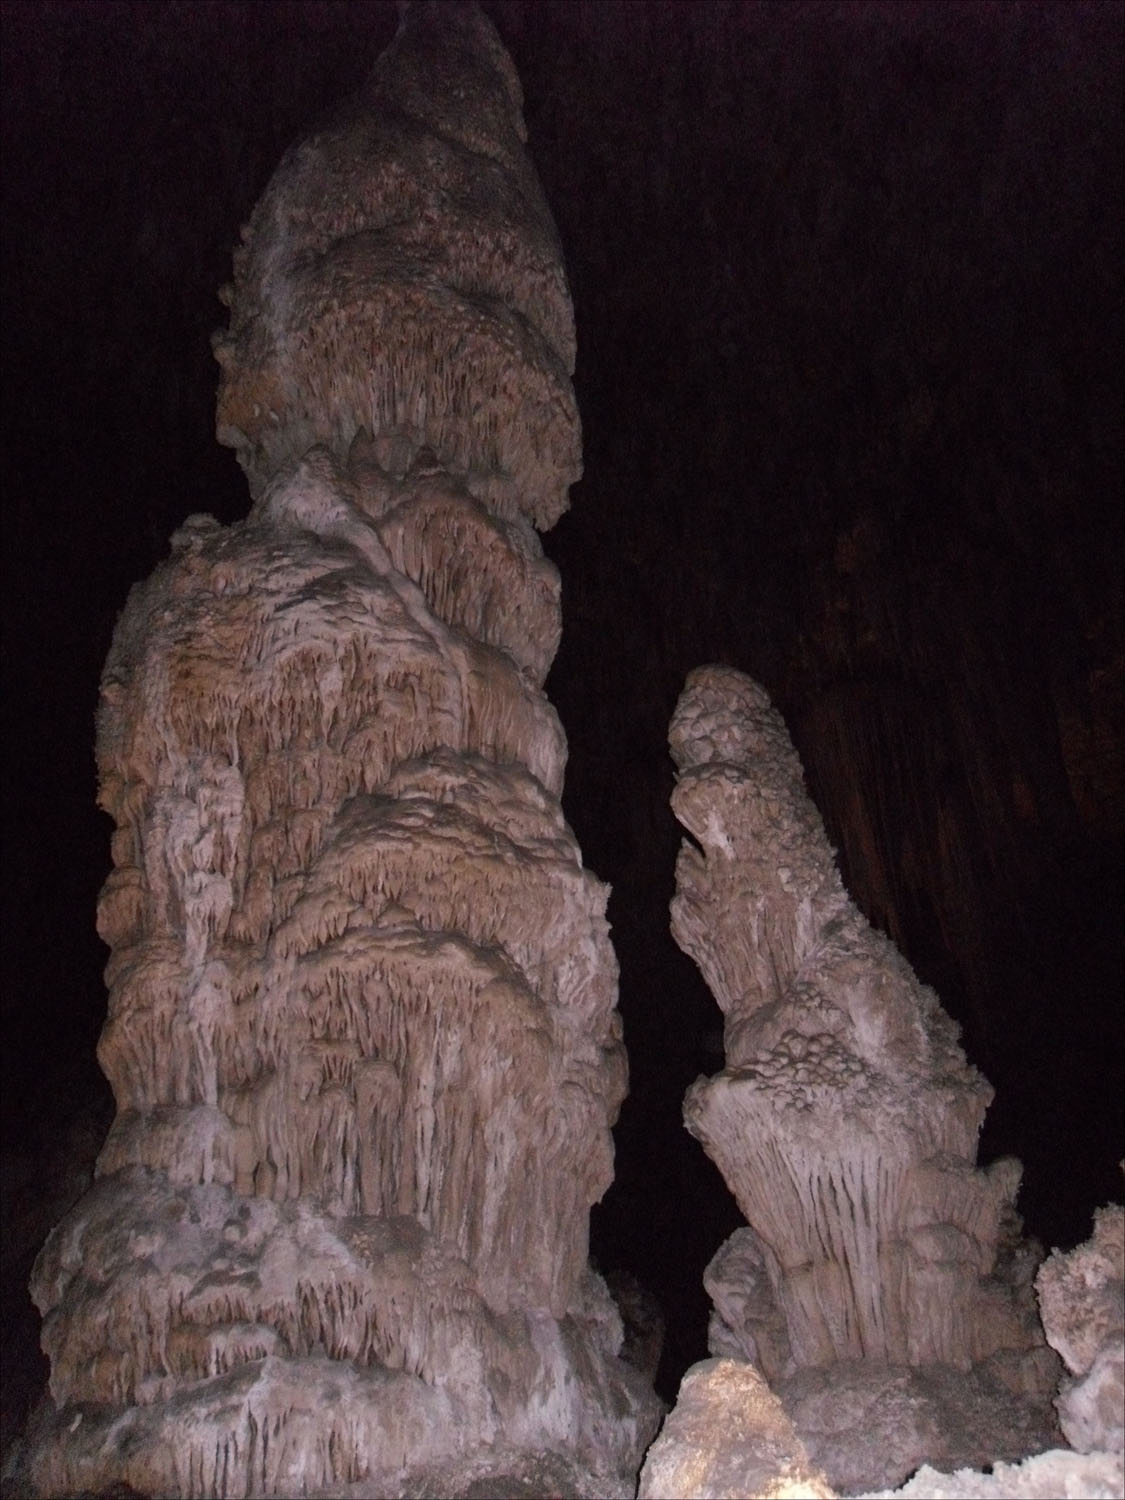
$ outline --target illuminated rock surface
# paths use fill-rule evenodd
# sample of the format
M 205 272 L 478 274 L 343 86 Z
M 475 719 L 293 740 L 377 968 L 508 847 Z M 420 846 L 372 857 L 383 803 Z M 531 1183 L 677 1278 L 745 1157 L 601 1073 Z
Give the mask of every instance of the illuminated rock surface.
M 683 1377 L 676 1405 L 647 1454 L 639 1481 L 638 1500 L 744 1500 L 753 1496 L 833 1497 L 834 1492 L 811 1462 L 780 1403 L 757 1371 L 744 1362 L 716 1358 L 694 1365 Z
M 1051 1440 L 1050 1418 L 1042 1412 L 1056 1369 L 1039 1331 L 1031 1287 L 1036 1251 L 1021 1239 L 1014 1207 L 1019 1165 L 1006 1159 L 981 1172 L 975 1165 L 977 1137 L 992 1091 L 959 1050 L 956 1027 L 889 941 L 870 927 L 847 896 L 784 724 L 760 688 L 732 668 L 710 667 L 690 674 L 669 737 L 678 772 L 672 807 L 690 835 L 680 852 L 671 921 L 677 942 L 698 962 L 725 1016 L 725 1069 L 695 1084 L 684 1101 L 687 1126 L 717 1163 L 748 1221 L 713 1259 L 705 1280 L 713 1302 L 711 1350 L 754 1362 L 785 1401 L 819 1378 L 839 1397 L 849 1365 L 863 1382 L 910 1379 L 909 1367 L 944 1369 L 967 1404 L 1011 1408 L 1004 1437 L 971 1458 L 1017 1457 Z M 925 1418 L 919 1440 L 906 1441 L 897 1483 L 926 1456 Z M 838 1483 L 827 1452 L 797 1420 L 812 1455 Z M 871 1473 L 846 1478 L 871 1484 Z
M 1125 1448 L 1125 1208 L 1110 1205 L 1095 1212 L 1092 1238 L 1069 1253 L 1055 1251 L 1040 1268 L 1035 1281 L 1046 1338 L 1060 1354 L 1069 1373 L 1063 1376 L 1056 1402 L 1062 1429 L 1069 1443 L 1082 1453 L 1100 1450 L 1121 1454 Z
M 944 1472 L 929 1464 L 920 1465 L 902 1487 L 860 1493 L 843 1482 L 831 1489 L 797 1432 L 789 1413 L 751 1365 L 730 1359 L 712 1359 L 696 1365 L 685 1375 L 675 1407 L 645 1458 L 638 1490 L 639 1500 L 780 1500 L 808 1500 L 840 1494 L 858 1495 L 858 1500 L 890 1500 L 896 1496 L 917 1496 L 924 1500 L 1063 1500 L 1117 1500 L 1122 1491 L 1122 1460 L 1120 1454 L 1051 1450 L 1015 1463 L 982 1463 L 982 1468 Z M 902 1391 L 878 1424 L 874 1408 L 852 1414 L 858 1425 L 849 1442 L 855 1450 L 864 1442 L 876 1452 L 894 1424 L 917 1428 L 917 1392 Z M 981 1436 L 987 1445 L 989 1412 L 977 1412 Z M 841 1381 L 847 1401 L 847 1375 Z M 908 1377 L 919 1372 L 899 1371 Z
M 524 153 L 519 80 L 488 22 L 472 7 L 415 6 L 361 95 L 284 159 L 252 218 L 235 264 L 230 333 L 220 337 L 219 437 L 237 448 L 256 502 L 241 525 L 193 515 L 173 539 L 172 557 L 127 602 L 104 673 L 97 740 L 102 803 L 117 825 L 98 927 L 109 947 L 109 1011 L 98 1052 L 118 1107 L 92 1189 L 50 1236 L 33 1273 L 54 1402 L 30 1435 L 30 1476 L 43 1495 L 122 1484 L 160 1495 L 299 1495 L 357 1484 L 384 1495 L 483 1472 L 546 1453 L 577 1486 L 616 1492 L 636 1468 L 659 1409 L 647 1382 L 619 1358 L 622 1320 L 587 1258 L 588 1210 L 612 1181 L 612 1126 L 627 1083 L 603 886 L 586 870 L 559 807 L 566 739 L 541 686 L 559 641 L 558 579 L 533 530 L 555 521 L 580 470 L 570 305 L 552 222 Z
M 1119 1500 L 1125 1480 L 1121 1456 L 1102 1453 L 1082 1455 L 1067 1450 L 1051 1450 L 1016 1464 L 997 1462 L 988 1473 L 962 1469 L 952 1473 L 943 1473 L 925 1465 L 900 1489 L 870 1493 L 859 1500 L 892 1500 L 893 1496 L 915 1497 L 919 1500 Z

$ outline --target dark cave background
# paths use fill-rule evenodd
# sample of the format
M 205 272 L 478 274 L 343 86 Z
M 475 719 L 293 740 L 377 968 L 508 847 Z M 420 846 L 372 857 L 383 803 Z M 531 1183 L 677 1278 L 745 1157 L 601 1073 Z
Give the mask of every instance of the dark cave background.
M 524 82 L 530 149 L 560 230 L 576 309 L 586 474 L 545 547 L 564 577 L 564 637 L 548 686 L 571 740 L 565 807 L 591 867 L 609 883 L 632 1085 L 618 1129 L 618 1181 L 592 1217 L 592 1249 L 602 1268 L 629 1270 L 659 1298 L 668 1324 L 663 1392 L 706 1350 L 702 1267 L 740 1217 L 721 1180 L 679 1119 L 684 1089 L 721 1065 L 720 1011 L 667 931 L 678 830 L 669 809 L 668 719 L 688 669 L 721 660 L 759 678 L 787 719 L 852 895 L 938 991 L 996 1092 L 981 1159 L 1013 1152 L 1026 1164 L 1021 1207 L 1030 1230 L 1051 1246 L 1085 1239 L 1095 1205 L 1120 1197 L 1122 784 L 1122 5 L 1110 3 L 577 0 L 484 0 Z M 230 523 L 249 509 L 242 473 L 212 434 L 217 369 L 208 346 L 238 231 L 287 145 L 358 84 L 396 28 L 393 3 L 8 0 L 3 20 L 3 443 L 5 798 L 3 1027 L 5 1436 L 14 1431 L 46 1371 L 25 1281 L 38 1241 L 81 1188 L 113 1109 L 93 1051 L 106 1007 L 93 906 L 109 865 L 109 821 L 95 810 L 93 718 L 99 672 L 129 586 L 151 572 L 183 517 L 202 509 Z

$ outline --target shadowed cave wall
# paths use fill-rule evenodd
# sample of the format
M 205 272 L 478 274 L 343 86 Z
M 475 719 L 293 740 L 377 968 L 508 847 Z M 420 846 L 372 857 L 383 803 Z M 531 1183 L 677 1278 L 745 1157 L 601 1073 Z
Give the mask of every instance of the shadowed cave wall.
M 701 1351 L 706 1317 L 701 1267 L 739 1218 L 720 1178 L 680 1124 L 683 1090 L 720 1058 L 719 1012 L 666 927 L 678 831 L 670 812 L 666 724 L 688 668 L 721 659 L 761 680 L 787 720 L 851 892 L 961 1021 L 967 1053 L 997 1087 L 982 1155 L 1016 1152 L 1027 1169 L 1021 1205 L 1030 1229 L 1053 1244 L 1082 1240 L 1094 1205 L 1120 1193 L 1118 946 L 1122 828 L 1120 526 L 1121 9 L 1113 6 L 485 3 L 523 79 L 532 157 L 559 227 L 576 308 L 586 474 L 546 549 L 563 574 L 564 641 L 547 687 L 570 737 L 566 808 L 590 867 L 609 883 L 632 1084 L 617 1135 L 617 1182 L 593 1219 L 594 1253 L 650 1285 L 669 1317 L 665 1386 Z M 45 1233 L 108 1123 L 108 1093 L 93 1058 L 105 1003 L 93 902 L 108 867 L 108 826 L 94 808 L 92 706 L 116 611 L 189 512 L 245 513 L 244 480 L 212 435 L 216 370 L 208 342 L 238 229 L 286 145 L 360 80 L 396 26 L 393 5 L 117 4 L 4 7 L 5 691 L 12 717 L 5 831 L 6 1343 L 25 1360 L 36 1334 L 20 1258 L 41 1217 Z M 34 1356 L 22 1381 L 15 1361 L 6 1425 L 34 1382 Z

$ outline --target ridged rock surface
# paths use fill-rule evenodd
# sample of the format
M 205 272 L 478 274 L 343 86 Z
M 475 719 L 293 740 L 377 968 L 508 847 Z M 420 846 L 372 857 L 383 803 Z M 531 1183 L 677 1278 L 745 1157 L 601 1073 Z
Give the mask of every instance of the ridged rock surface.
M 678 772 L 672 808 L 690 835 L 679 856 L 671 922 L 677 942 L 698 962 L 725 1016 L 725 1069 L 691 1087 L 684 1119 L 721 1170 L 749 1224 L 719 1251 L 705 1278 L 714 1303 L 711 1351 L 750 1360 L 776 1385 L 799 1372 L 852 1362 L 973 1369 L 1015 1399 L 1044 1402 L 1054 1378 L 1054 1360 L 1042 1341 L 1031 1286 L 1036 1250 L 1021 1239 L 1014 1207 L 1019 1165 L 1007 1159 L 982 1172 L 975 1167 L 977 1137 L 992 1090 L 963 1057 L 954 1024 L 890 942 L 870 927 L 846 894 L 783 722 L 757 684 L 731 668 L 707 666 L 689 675 L 669 736 Z
M 1125 1208 L 1115 1204 L 1096 1210 L 1092 1238 L 1069 1253 L 1055 1251 L 1040 1268 L 1035 1282 L 1046 1337 L 1067 1365 L 1056 1400 L 1060 1424 L 1069 1444 L 1080 1452 L 1106 1451 L 1121 1454 L 1125 1449 Z
M 603 887 L 587 870 L 559 808 L 566 740 L 541 687 L 559 641 L 559 584 L 532 527 L 552 524 L 579 469 L 571 309 L 551 221 L 524 153 L 519 80 L 488 22 L 471 6 L 414 6 L 360 98 L 286 157 L 253 216 L 236 261 L 230 334 L 220 337 L 219 436 L 236 446 L 256 499 L 247 521 L 229 528 L 193 515 L 174 538 L 171 559 L 129 596 L 105 670 L 97 738 L 102 803 L 117 825 L 98 927 L 110 947 L 108 1015 L 98 1052 L 118 1105 L 93 1189 L 52 1234 L 33 1271 L 53 1400 L 33 1431 L 29 1472 L 43 1495 L 122 1484 L 160 1495 L 299 1495 L 357 1483 L 387 1494 L 487 1452 L 552 1454 L 614 1487 L 636 1468 L 659 1411 L 650 1387 L 620 1359 L 621 1318 L 587 1260 L 588 1210 L 612 1181 L 612 1126 L 627 1083 Z
M 444 468 L 470 473 L 476 491 L 507 518 L 526 516 L 544 530 L 567 508 L 567 489 L 581 474 L 581 432 L 571 380 L 574 362 L 573 315 L 554 224 L 523 146 L 522 90 L 511 61 L 486 21 L 426 14 L 415 11 L 409 43 L 390 48 L 359 97 L 324 128 L 288 152 L 253 214 L 236 257 L 230 331 L 214 341 L 223 374 L 218 411 L 219 439 L 235 448 L 256 496 L 276 471 L 320 442 L 343 454 L 357 433 L 395 432 L 409 448 L 430 447 Z

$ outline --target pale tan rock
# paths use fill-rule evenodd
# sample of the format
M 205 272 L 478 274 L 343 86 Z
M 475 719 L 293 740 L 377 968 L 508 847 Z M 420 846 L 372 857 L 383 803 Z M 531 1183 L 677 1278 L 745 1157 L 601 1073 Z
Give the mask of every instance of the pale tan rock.
M 244 232 L 245 246 L 236 254 L 230 330 L 214 342 L 223 373 L 218 412 L 219 439 L 234 448 L 256 495 L 278 470 L 321 442 L 343 459 L 357 433 L 383 440 L 392 471 L 395 454 L 430 448 L 444 469 L 463 475 L 473 492 L 508 520 L 524 514 L 542 529 L 553 524 L 567 505 L 567 489 L 581 474 L 579 419 L 570 380 L 574 364 L 573 320 L 556 231 L 522 144 L 526 137 L 518 76 L 488 22 L 470 6 L 416 4 L 408 27 L 380 59 L 361 94 L 286 155 Z
M 1023 1237 L 1014 1205 L 1021 1169 L 1012 1159 L 976 1168 L 976 1140 L 992 1092 L 958 1047 L 957 1028 L 887 938 L 872 930 L 847 896 L 784 724 L 761 688 L 733 668 L 707 667 L 690 674 L 669 731 L 677 777 L 672 806 L 691 837 L 681 846 L 671 920 L 675 938 L 700 966 L 725 1015 L 723 1072 L 695 1083 L 685 1099 L 685 1121 L 723 1173 L 748 1222 L 717 1251 L 704 1276 L 714 1306 L 709 1333 L 711 1353 L 753 1362 L 780 1397 L 814 1460 L 841 1491 L 901 1481 L 926 1459 L 953 1464 L 1022 1457 L 1058 1441 L 1049 1402 L 1058 1367 L 1038 1325 L 1031 1283 L 1040 1251 Z
M 645 1459 L 637 1489 L 638 1500 L 753 1500 L 758 1497 L 812 1498 L 835 1495 L 822 1473 L 814 1467 L 781 1404 L 752 1365 L 729 1359 L 711 1359 L 694 1365 L 683 1377 L 676 1403 Z
M 858 1500 L 891 1500 L 898 1496 L 929 1500 L 1119 1500 L 1125 1490 L 1125 1471 L 1119 1454 L 1097 1453 L 1081 1455 L 1068 1450 L 1053 1450 L 1029 1458 L 1018 1464 L 995 1463 L 988 1473 L 964 1469 L 944 1474 L 925 1464 L 902 1488 L 868 1493 Z
M 26 1455 L 33 1490 L 56 1495 L 126 1483 L 145 1494 L 419 1493 L 436 1475 L 535 1472 L 548 1454 L 581 1485 L 629 1485 L 661 1410 L 648 1381 L 621 1359 L 622 1319 L 587 1259 L 588 1211 L 612 1181 L 612 1126 L 627 1086 L 604 888 L 586 869 L 560 807 L 566 740 L 541 686 L 559 641 L 558 579 L 532 528 L 555 520 L 579 468 L 570 306 L 553 227 L 524 153 L 518 80 L 490 25 L 473 6 L 414 6 L 363 94 L 281 164 L 236 259 L 231 331 L 221 339 L 220 435 L 237 446 L 256 499 L 247 521 L 229 528 L 193 515 L 173 539 L 172 557 L 129 597 L 105 668 L 97 734 L 101 803 L 114 819 L 113 868 L 98 905 L 110 1000 L 98 1054 L 118 1107 L 92 1189 L 50 1236 L 32 1275 L 51 1367 L 50 1396 Z
M 1125 1449 L 1125 1208 L 1115 1204 L 1095 1211 L 1092 1239 L 1068 1253 L 1056 1250 L 1040 1268 L 1035 1282 L 1046 1338 L 1064 1359 L 1069 1374 L 1063 1377 L 1056 1400 L 1061 1427 L 1069 1443 L 1080 1452 L 1106 1451 L 1121 1454 Z
M 1002 1160 L 985 1172 L 975 1169 L 977 1135 L 992 1092 L 958 1047 L 956 1027 L 890 942 L 867 924 L 845 892 L 783 723 L 762 690 L 733 668 L 709 667 L 691 673 L 671 724 L 670 741 L 678 772 L 672 807 L 691 835 L 680 852 L 671 921 L 677 942 L 698 961 L 725 1014 L 726 1067 L 717 1077 L 696 1082 L 685 1101 L 685 1122 L 718 1164 L 750 1225 L 709 1269 L 708 1284 L 724 1327 L 715 1331 L 722 1347 L 757 1361 L 771 1382 L 802 1368 L 858 1359 L 967 1367 L 1003 1351 L 1032 1357 L 1029 1370 L 1008 1377 L 1039 1386 L 1042 1343 L 1027 1278 L 996 1262 L 1019 1182 L 1019 1164 Z

